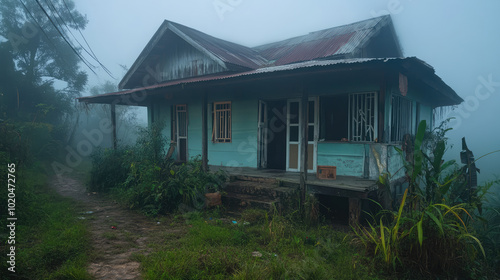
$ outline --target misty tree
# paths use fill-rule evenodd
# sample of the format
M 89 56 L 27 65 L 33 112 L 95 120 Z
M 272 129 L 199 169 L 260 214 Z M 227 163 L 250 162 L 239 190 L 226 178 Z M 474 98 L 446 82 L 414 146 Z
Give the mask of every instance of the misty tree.
M 2 0 L 0 7 L 0 35 L 10 44 L 16 68 L 31 82 L 36 85 L 50 84 L 54 79 L 66 82 L 67 86 L 64 90 L 66 94 L 77 95 L 85 86 L 87 79 L 86 73 L 79 68 L 80 57 L 78 53 L 82 49 L 78 47 L 71 47 L 66 40 L 71 40 L 72 34 L 85 28 L 87 21 L 86 17 L 76 10 L 74 2 L 70 0 L 27 1 L 11 0 Z
M 76 118 L 77 127 L 75 126 L 71 133 L 71 143 L 77 143 L 81 137 L 84 137 L 82 130 L 86 129 L 88 131 L 95 129 L 99 129 L 99 122 L 104 119 L 110 119 L 110 106 L 102 104 L 92 104 L 88 105 L 84 104 L 80 104 L 80 108 L 82 108 Z M 133 144 L 136 139 L 137 129 L 139 125 L 137 119 L 137 111 L 135 107 L 117 105 L 115 110 L 116 114 L 117 137 L 120 144 Z M 116 84 L 110 81 L 107 81 L 102 84 L 90 87 L 89 91 L 90 95 L 95 95 L 113 92 L 119 90 Z M 105 135 L 106 140 L 100 145 L 104 147 L 111 147 L 112 142 L 110 134 Z

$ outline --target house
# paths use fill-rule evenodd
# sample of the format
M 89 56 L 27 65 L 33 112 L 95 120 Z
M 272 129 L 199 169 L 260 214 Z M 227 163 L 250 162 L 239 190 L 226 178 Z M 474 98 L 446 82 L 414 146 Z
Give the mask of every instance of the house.
M 164 132 L 176 145 L 174 156 L 178 161 L 185 161 L 196 155 L 202 155 L 204 163 L 243 173 L 247 171 L 255 175 L 282 177 L 288 174 L 310 190 L 353 198 L 364 198 L 382 172 L 390 172 L 394 183 L 403 176 L 402 160 L 393 147 L 401 146 L 405 135 L 413 135 L 420 120 L 427 120 L 428 124 L 433 125 L 433 110 L 439 107 L 460 104 L 463 100 L 436 75 L 432 67 L 416 57 L 403 57 L 391 18 L 387 15 L 319 31 L 281 41 L 251 48 L 210 36 L 197 30 L 169 21 L 164 21 L 119 84 L 121 91 L 88 97 L 79 98 L 79 102 L 111 104 L 112 113 L 115 105 L 132 105 L 147 106 L 149 123 L 164 119 L 166 126 Z M 315 173 L 323 166 L 336 166 L 337 180 L 321 181 L 306 173 Z M 272 170 L 281 170 L 272 175 Z

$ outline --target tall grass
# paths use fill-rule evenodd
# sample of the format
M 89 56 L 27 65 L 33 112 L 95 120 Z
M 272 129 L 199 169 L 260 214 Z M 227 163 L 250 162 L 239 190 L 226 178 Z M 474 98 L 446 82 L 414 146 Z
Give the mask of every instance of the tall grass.
M 474 188 L 468 187 L 462 168 L 457 167 L 454 161 L 445 162 L 443 158 L 446 147 L 445 133 L 449 130 L 440 126 L 433 133 L 426 132 L 426 124 L 423 120 L 418 127 L 414 146 L 409 149 L 413 152 L 411 156 L 399 149 L 401 156 L 404 160 L 404 167 L 409 186 L 405 191 L 397 211 L 382 210 L 369 221 L 367 227 L 359 225 L 352 227 L 360 242 L 365 245 L 369 253 L 379 259 L 386 269 L 401 272 L 414 273 L 424 275 L 438 275 L 444 277 L 464 277 L 475 278 L 488 273 L 477 269 L 487 258 L 486 251 L 472 222 L 476 220 L 485 220 L 480 215 L 486 194 L 491 184 Z M 385 174 L 380 177 L 379 183 L 389 187 L 387 179 L 391 174 Z
M 47 186 L 47 177 L 42 173 L 43 167 L 36 165 L 31 170 L 21 170 L 17 173 L 18 183 L 16 194 L 17 221 L 16 226 L 16 274 L 8 273 L 7 268 L 6 257 L 8 246 L 3 243 L 1 247 L 0 266 L 2 279 L 91 279 L 86 270 L 89 254 L 89 234 L 86 222 L 77 219 L 78 207 L 73 201 L 61 197 Z M 2 221 L 6 219 L 2 215 Z

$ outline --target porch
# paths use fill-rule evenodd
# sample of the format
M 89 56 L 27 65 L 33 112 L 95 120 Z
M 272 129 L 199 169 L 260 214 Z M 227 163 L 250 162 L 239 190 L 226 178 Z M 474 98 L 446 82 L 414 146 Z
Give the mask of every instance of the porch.
M 369 193 L 377 190 L 376 180 L 367 179 L 351 176 L 337 176 L 335 180 L 323 179 L 318 179 L 314 173 L 309 173 L 307 177 L 306 184 L 307 193 L 317 195 L 347 198 L 349 203 L 349 224 L 358 222 L 361 210 L 363 200 L 368 198 Z M 291 172 L 283 170 L 269 169 L 263 169 L 244 167 L 238 167 L 216 166 L 211 165 L 209 170 L 214 171 L 222 170 L 228 174 L 232 180 L 248 181 L 253 182 L 254 186 L 260 188 L 271 185 L 274 185 L 273 189 L 294 189 L 299 190 L 301 182 L 300 172 Z

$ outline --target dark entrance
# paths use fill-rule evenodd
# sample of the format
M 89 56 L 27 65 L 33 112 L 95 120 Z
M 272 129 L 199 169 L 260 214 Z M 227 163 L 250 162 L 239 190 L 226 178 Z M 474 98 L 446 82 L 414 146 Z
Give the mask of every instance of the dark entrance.
M 286 100 L 281 100 L 279 101 L 268 101 L 268 129 L 267 164 L 267 169 L 275 169 L 286 170 L 286 104 Z

